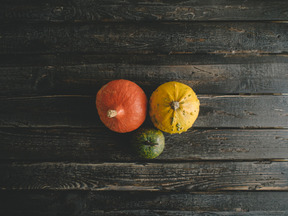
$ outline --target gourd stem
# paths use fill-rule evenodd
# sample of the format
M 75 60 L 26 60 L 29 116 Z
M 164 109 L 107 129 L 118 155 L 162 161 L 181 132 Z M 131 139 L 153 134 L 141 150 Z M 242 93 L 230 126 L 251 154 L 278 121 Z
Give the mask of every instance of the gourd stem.
M 180 106 L 179 102 L 178 101 L 174 101 L 171 103 L 171 107 L 173 110 L 177 110 Z
M 152 143 L 148 141 L 145 141 L 145 145 L 156 146 L 158 144 L 156 143 Z
M 115 110 L 108 110 L 107 112 L 107 116 L 108 118 L 112 118 L 117 116 L 117 111 Z

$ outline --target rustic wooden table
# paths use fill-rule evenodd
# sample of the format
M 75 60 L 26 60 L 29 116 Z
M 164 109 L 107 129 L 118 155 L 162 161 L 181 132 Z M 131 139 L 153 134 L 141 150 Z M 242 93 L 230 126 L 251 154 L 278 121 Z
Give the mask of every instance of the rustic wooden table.
M 101 215 L 246 215 L 261 216 L 288 215 L 288 15 L 288 2 L 281 0 L 218 1 L 204 0 L 171 1 L 133 0 L 1 0 L 0 15 L 0 165 L 0 214 L 4 216 L 11 215 L 47 216 L 54 215 L 84 216 Z M 134 156 L 128 143 L 130 134 L 116 134 L 106 129 L 100 121 L 95 108 L 95 96 L 100 87 L 109 81 L 121 78 L 131 80 L 140 85 L 149 96 L 156 87 L 167 81 L 176 80 L 191 86 L 199 96 L 201 104 L 200 115 L 192 129 L 180 135 L 166 135 L 166 147 L 162 155 L 154 160 L 140 160 Z M 147 118 L 146 125 L 152 124 Z

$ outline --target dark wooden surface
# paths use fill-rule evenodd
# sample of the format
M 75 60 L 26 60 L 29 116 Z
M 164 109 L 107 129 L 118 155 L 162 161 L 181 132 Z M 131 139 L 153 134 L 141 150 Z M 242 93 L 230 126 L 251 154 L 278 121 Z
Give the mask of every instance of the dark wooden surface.
M 132 215 L 139 216 L 168 215 L 225 216 L 230 215 L 273 216 L 288 215 L 288 23 L 288 2 L 263 0 L 233 1 L 224 0 L 216 1 L 205 0 L 171 1 L 130 0 L 126 1 L 111 0 L 2 0 L 0 6 L 0 215 L 41 215 L 97 216 Z M 165 82 L 173 80 L 182 82 L 192 87 L 198 95 L 201 103 L 200 114 L 193 128 L 180 135 L 165 134 L 166 144 L 164 152 L 154 160 L 139 159 L 134 155 L 129 142 L 131 134 L 117 134 L 108 130 L 100 121 L 95 106 L 95 95 L 102 85 L 112 80 L 121 78 L 132 80 L 141 86 L 149 98 L 155 88 Z M 143 126 L 152 127 L 148 117 Z
M 2 59 L 0 65 L 4 65 L 0 69 L 2 73 L 0 91 L 0 96 L 19 95 L 26 96 L 24 95 L 69 94 L 92 94 L 98 90 L 103 85 L 109 81 L 121 78 L 133 81 L 140 85 L 148 94 L 162 83 L 171 79 L 180 81 L 192 87 L 199 94 L 227 94 L 250 93 L 279 93 L 288 91 L 288 81 L 287 70 L 288 56 L 258 56 L 251 59 L 251 56 L 214 57 L 207 55 L 197 55 L 193 56 L 185 55 L 134 56 L 130 60 L 128 55 L 120 58 L 114 55 L 106 59 L 100 56 L 93 56 L 90 61 L 89 56 L 77 56 L 70 60 L 62 60 L 62 64 L 55 62 L 57 57 L 51 56 L 42 58 L 33 56 L 31 60 L 26 59 L 25 63 L 30 65 L 25 65 L 19 62 L 22 58 L 11 56 L 14 60 L 10 63 L 13 60 Z M 39 65 L 42 60 L 49 61 Z M 35 60 L 35 66 L 32 65 Z
M 287 2 L 279 0 L 270 1 L 266 0 L 243 1 L 231 0 L 220 0 L 216 2 L 212 2 L 208 0 L 160 0 L 156 1 L 146 0 L 130 0 L 126 1 L 116 0 L 56 0 L 50 0 L 42 1 L 28 0 L 24 1 L 20 0 L 2 0 L 1 15 L 1 21 L 9 21 L 11 20 L 31 22 L 39 21 L 48 22 L 61 22 L 70 21 L 74 22 L 101 21 L 105 22 L 112 21 L 173 21 L 177 20 L 184 21 L 208 21 L 222 20 L 220 21 L 233 20 L 239 21 L 246 20 L 283 20 L 287 19 Z
M 0 127 L 85 127 L 103 127 L 96 110 L 95 105 L 95 96 L 81 95 L 62 95 L 50 96 L 22 97 L 18 97 L 0 98 L 1 105 L 0 112 L 1 119 L 0 122 Z M 255 95 L 251 96 L 235 95 L 214 95 L 210 96 L 200 95 L 199 98 L 201 105 L 199 116 L 197 122 L 195 122 L 194 127 L 209 128 L 214 127 L 221 128 L 225 128 L 229 127 L 234 128 L 288 128 L 288 95 Z M 149 123 L 149 117 L 147 117 L 147 126 Z
M 286 23 L 269 21 L 267 22 L 164 22 L 143 22 L 140 24 L 136 22 L 130 22 L 120 23 L 116 22 L 106 23 L 48 23 L 44 25 L 41 23 L 28 23 L 24 25 L 21 23 L 13 23 L 13 28 L 11 28 L 11 23 L 3 24 L 0 30 L 1 37 L 0 54 L 14 53 L 25 54 L 23 53 L 32 54 L 38 53 L 45 54 L 72 52 L 106 54 L 179 54 L 205 53 L 218 54 L 218 53 L 231 54 L 248 53 L 246 54 L 279 53 L 288 52 L 287 35 L 288 28 Z
M 287 215 L 287 192 L 249 192 L 251 191 L 243 192 L 195 192 L 191 193 L 183 192 L 171 192 L 167 193 L 163 192 L 117 191 L 67 191 L 56 191 L 46 190 L 42 191 L 30 190 L 24 193 L 21 191 L 4 192 L 2 193 L 5 198 L 2 203 L 3 205 L 2 209 L 6 210 L 7 214 L 14 215 L 25 215 L 38 216 L 55 215 L 56 211 L 59 215 L 86 215 L 93 216 L 113 215 L 151 216 L 166 215 L 170 216 L 179 215 L 213 216 L 217 215 L 256 216 L 280 216 Z
M 124 190 L 157 191 L 172 191 L 176 190 L 183 191 L 227 191 L 235 190 L 239 191 L 244 190 L 267 190 L 284 191 L 288 189 L 288 177 L 287 173 L 288 169 L 287 163 L 279 162 L 216 162 L 214 161 L 210 162 L 187 163 L 180 162 L 178 163 L 128 163 L 102 163 L 98 164 L 74 163 L 65 164 L 48 162 L 28 164 L 3 164 L 0 168 L 2 175 L 0 182 L 2 188 L 23 190 L 32 189 L 37 190 L 41 189 L 62 190 Z
M 76 162 L 134 162 L 138 160 L 136 156 L 131 153 L 129 142 L 130 134 L 120 134 L 117 136 L 103 127 L 86 129 L 82 128 L 26 128 L 2 127 L 0 130 L 0 138 L 2 141 L 0 147 L 0 154 L 2 161 L 8 161 L 13 160 L 21 162 L 43 162 L 48 161 L 59 162 L 63 161 Z M 153 160 L 159 162 L 165 161 L 169 162 L 207 160 L 246 160 L 251 161 L 255 160 L 259 161 L 266 160 L 287 160 L 288 142 L 288 130 L 280 129 L 205 129 L 194 129 L 180 135 L 171 135 L 165 134 L 166 142 L 165 150 L 160 156 Z

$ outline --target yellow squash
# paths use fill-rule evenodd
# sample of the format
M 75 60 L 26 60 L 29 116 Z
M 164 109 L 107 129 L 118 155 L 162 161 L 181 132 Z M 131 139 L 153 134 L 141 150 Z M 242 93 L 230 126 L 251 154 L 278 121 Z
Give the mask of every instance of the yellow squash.
M 150 109 L 149 113 L 152 121 L 155 127 L 163 131 L 171 134 L 176 133 L 181 133 L 187 131 L 193 124 L 197 118 L 199 113 L 199 109 L 200 103 L 194 91 L 188 86 L 182 83 L 172 81 L 165 83 L 158 87 L 152 94 L 150 98 Z

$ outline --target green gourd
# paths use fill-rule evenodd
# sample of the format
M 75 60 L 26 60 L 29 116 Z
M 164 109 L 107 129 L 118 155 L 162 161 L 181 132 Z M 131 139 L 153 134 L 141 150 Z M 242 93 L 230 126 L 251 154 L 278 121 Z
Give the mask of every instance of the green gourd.
M 165 145 L 165 138 L 163 134 L 160 130 L 147 128 L 144 128 L 140 129 L 132 135 L 131 142 L 132 145 L 135 151 L 139 157 L 147 159 L 152 159 L 157 157 L 163 152 Z

